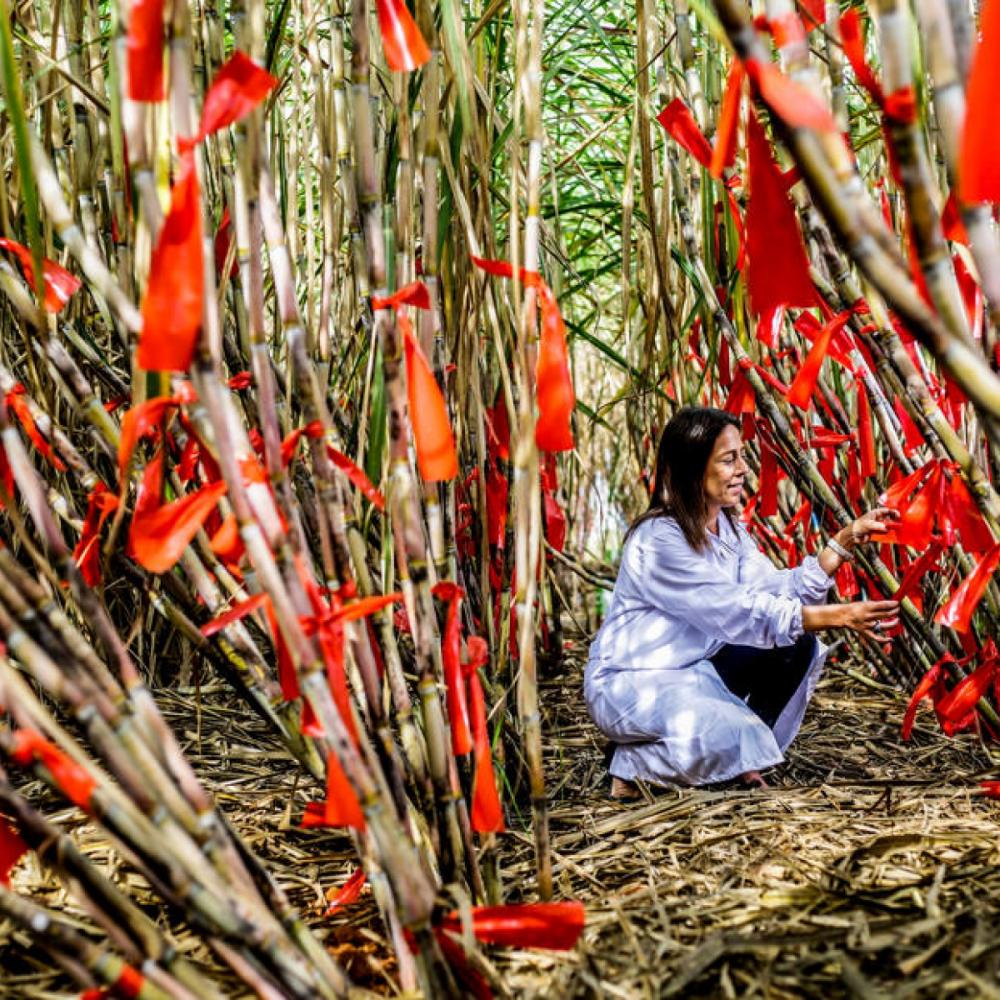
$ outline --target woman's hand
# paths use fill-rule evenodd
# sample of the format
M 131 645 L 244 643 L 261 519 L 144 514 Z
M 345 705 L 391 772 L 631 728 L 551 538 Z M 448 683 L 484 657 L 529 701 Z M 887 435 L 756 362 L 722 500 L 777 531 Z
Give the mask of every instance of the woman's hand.
M 852 630 L 880 644 L 892 641 L 890 633 L 899 623 L 899 601 L 860 601 L 841 605 L 844 619 L 840 626 Z
M 861 601 L 852 603 L 802 607 L 803 628 L 807 631 L 818 631 L 831 628 L 847 628 L 880 644 L 892 641 L 889 633 L 899 623 L 899 601 Z
M 867 543 L 872 535 L 886 531 L 893 526 L 900 516 L 899 512 L 891 508 L 885 507 L 878 507 L 854 520 L 850 525 L 838 532 L 835 538 L 844 548 L 851 549 L 857 545 Z

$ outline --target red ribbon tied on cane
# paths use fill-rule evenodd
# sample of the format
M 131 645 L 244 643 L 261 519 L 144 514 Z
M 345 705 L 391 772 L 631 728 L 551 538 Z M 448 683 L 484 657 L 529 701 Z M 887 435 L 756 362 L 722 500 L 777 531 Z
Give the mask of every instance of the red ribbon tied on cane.
M 37 761 L 49 771 L 55 784 L 69 801 L 85 811 L 90 811 L 91 797 L 98 784 L 84 767 L 76 762 L 57 746 L 43 737 L 38 731 L 30 728 L 20 728 L 12 734 L 9 756 L 21 766 L 26 768 Z
M 565 325 L 554 294 L 538 272 L 520 268 L 518 272 L 519 279 L 525 286 L 536 291 L 542 320 L 535 371 L 538 417 L 535 428 L 536 445 L 541 450 L 554 452 L 570 450 L 575 446 L 571 426 L 571 416 L 576 401 L 569 365 Z M 513 279 L 513 267 L 509 262 L 471 256 L 475 265 L 491 275 Z
M 19 860 L 28 851 L 28 846 L 22 839 L 19 834 L 4 818 L 0 817 L 0 885 L 10 886 L 10 873 Z
M 506 829 L 494 773 L 488 729 L 485 698 L 478 672 L 479 668 L 488 662 L 489 656 L 486 641 L 479 636 L 470 636 L 467 641 L 467 659 L 462 665 L 462 671 L 468 685 L 468 694 L 471 707 L 471 724 L 475 756 L 471 821 L 474 830 L 478 832 L 502 832 Z
M 212 133 L 234 123 L 254 109 L 278 83 L 277 79 L 238 50 L 219 71 L 205 96 L 198 134 L 190 139 L 179 138 L 180 166 L 171 191 L 171 203 L 151 258 L 150 274 L 142 309 L 142 327 L 137 356 L 139 365 L 148 370 L 187 371 L 192 361 L 202 320 L 204 288 L 200 191 L 194 154 L 194 147 Z
M 397 72 L 411 72 L 423 65 L 430 59 L 431 52 L 423 36 L 408 9 L 404 0 L 376 0 L 377 14 L 386 62 L 390 69 Z
M 996 154 L 995 120 L 997 95 L 1000 91 L 1000 0 L 985 0 L 982 6 L 980 25 L 980 40 L 973 54 L 966 94 L 966 109 L 961 139 L 959 163 L 959 196 L 962 202 L 1000 202 L 1000 161 Z
M 35 448 L 52 466 L 57 471 L 66 471 L 66 466 L 54 452 L 48 440 L 44 437 L 35 421 L 30 405 L 26 397 L 26 391 L 22 383 L 18 383 L 5 395 L 5 403 L 8 408 L 15 416 Z M 49 431 L 51 435 L 51 421 Z
M 397 326 L 403 338 L 409 411 L 419 472 L 424 481 L 435 482 L 450 480 L 458 474 L 457 454 L 445 398 L 409 319 L 402 310 L 403 306 L 410 305 L 428 311 L 432 306 L 428 289 L 421 281 L 415 281 L 405 286 L 392 295 L 372 298 L 371 304 L 374 311 L 393 309 L 396 315 Z
M 66 269 L 53 261 L 43 257 L 42 270 L 44 293 L 43 301 L 46 312 L 59 313 L 72 296 L 81 287 L 82 281 Z M 7 250 L 15 255 L 27 282 L 36 292 L 32 253 L 27 247 L 11 239 L 0 237 L 0 248 Z

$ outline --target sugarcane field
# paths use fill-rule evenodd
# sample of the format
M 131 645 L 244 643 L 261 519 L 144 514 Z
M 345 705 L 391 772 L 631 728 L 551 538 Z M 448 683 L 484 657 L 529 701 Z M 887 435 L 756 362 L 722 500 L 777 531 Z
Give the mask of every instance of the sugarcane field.
M 572 0 L 0 0 L 0 998 L 159 1000 L 366 998 L 1000 998 L 1000 0 Z

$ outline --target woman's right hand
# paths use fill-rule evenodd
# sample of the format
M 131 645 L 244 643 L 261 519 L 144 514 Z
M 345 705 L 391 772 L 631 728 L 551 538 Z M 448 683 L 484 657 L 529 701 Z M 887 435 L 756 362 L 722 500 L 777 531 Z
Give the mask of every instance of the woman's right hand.
M 803 626 L 806 631 L 818 631 L 830 628 L 847 628 L 872 640 L 881 644 L 891 641 L 890 631 L 899 623 L 899 601 L 859 601 L 850 603 L 803 607 Z
M 890 631 L 899 623 L 899 601 L 860 601 L 846 604 L 841 606 L 844 616 L 843 626 L 880 643 L 891 641 Z

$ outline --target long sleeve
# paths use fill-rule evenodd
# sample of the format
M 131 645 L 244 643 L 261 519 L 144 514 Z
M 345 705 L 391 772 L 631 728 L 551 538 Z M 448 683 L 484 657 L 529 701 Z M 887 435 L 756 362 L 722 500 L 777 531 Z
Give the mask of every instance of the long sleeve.
M 749 585 L 770 594 L 797 599 L 804 605 L 825 603 L 832 581 L 820 565 L 816 556 L 807 556 L 798 567 L 779 569 L 760 550 L 745 528 L 741 526 L 737 529 L 740 541 L 740 578 Z
M 801 601 L 794 597 L 768 593 L 760 587 L 736 581 L 727 572 L 727 566 L 709 555 L 696 552 L 691 548 L 676 522 L 668 518 L 661 518 L 642 526 L 626 547 L 625 559 L 630 576 L 639 583 L 647 602 L 666 615 L 696 628 L 710 638 L 733 644 L 767 648 L 792 645 L 802 633 Z

